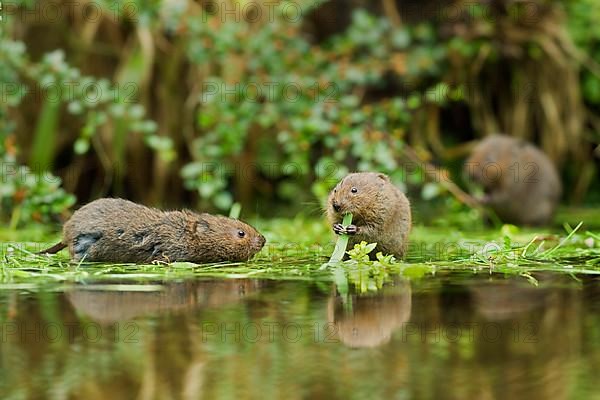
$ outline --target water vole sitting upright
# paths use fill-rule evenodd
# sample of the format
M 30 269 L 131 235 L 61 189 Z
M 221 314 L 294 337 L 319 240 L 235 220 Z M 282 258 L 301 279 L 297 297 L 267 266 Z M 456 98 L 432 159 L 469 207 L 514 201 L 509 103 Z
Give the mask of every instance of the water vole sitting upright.
M 373 258 L 379 250 L 384 254 L 392 254 L 398 257 L 402 257 L 406 251 L 411 224 L 411 213 L 409 201 L 399 188 L 393 185 L 387 175 L 374 172 L 351 173 L 339 182 L 329 195 L 327 207 L 327 216 L 336 234 L 346 233 L 350 235 L 349 248 L 362 241 L 370 243 L 377 243 L 376 249 L 370 254 Z M 348 213 L 354 214 L 352 224 L 345 229 L 341 224 L 343 216 Z
M 146 207 L 123 199 L 99 199 L 86 205 L 74 213 L 63 227 L 63 241 L 44 253 L 55 253 L 67 247 L 74 261 L 96 261 L 122 263 L 150 263 L 154 261 L 170 262 L 183 261 L 202 263 L 230 261 L 246 261 L 260 251 L 265 242 L 264 237 L 252 227 L 238 220 L 207 214 L 198 214 L 188 211 L 163 211 Z
M 482 186 L 485 194 L 481 200 L 483 204 L 490 206 L 503 222 L 530 225 L 542 225 L 550 222 L 561 196 L 562 188 L 561 183 L 557 170 L 549 158 L 540 150 L 532 144 L 519 139 L 504 135 L 493 135 L 484 139 L 476 146 L 464 167 L 466 175 L 475 182 Z

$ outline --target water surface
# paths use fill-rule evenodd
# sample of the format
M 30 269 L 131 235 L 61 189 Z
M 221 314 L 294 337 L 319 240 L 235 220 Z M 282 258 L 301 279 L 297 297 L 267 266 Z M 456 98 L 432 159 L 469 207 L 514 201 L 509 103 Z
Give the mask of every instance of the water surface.
M 281 399 L 322 398 L 339 399 L 581 399 L 600 398 L 600 279 L 588 276 L 569 276 L 547 273 L 536 273 L 537 287 L 524 277 L 450 272 L 411 281 L 398 278 L 376 293 L 341 296 L 331 282 L 216 279 L 197 279 L 139 285 L 117 281 L 32 289 L 6 288 L 0 291 L 2 322 L 0 350 L 0 399 Z

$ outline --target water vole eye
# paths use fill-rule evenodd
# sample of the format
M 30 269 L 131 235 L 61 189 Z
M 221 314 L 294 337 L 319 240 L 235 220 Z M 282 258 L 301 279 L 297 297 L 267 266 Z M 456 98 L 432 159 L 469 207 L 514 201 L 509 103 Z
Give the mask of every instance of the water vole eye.
M 357 193 L 358 191 L 359 190 L 355 187 L 352 187 L 351 190 L 352 193 Z
M 238 232 L 237 233 L 240 238 L 244 238 L 246 234 L 243 230 L 238 230 Z

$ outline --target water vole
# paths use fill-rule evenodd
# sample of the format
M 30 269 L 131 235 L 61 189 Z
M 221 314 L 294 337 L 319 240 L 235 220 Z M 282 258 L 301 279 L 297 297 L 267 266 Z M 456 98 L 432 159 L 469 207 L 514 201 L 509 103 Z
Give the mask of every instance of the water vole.
M 409 201 L 399 188 L 393 185 L 387 175 L 374 172 L 351 173 L 339 182 L 329 195 L 327 207 L 327 216 L 336 234 L 346 233 L 350 235 L 349 248 L 362 241 L 370 243 L 377 243 L 376 249 L 370 254 L 373 258 L 378 251 L 398 257 L 403 257 L 407 247 L 409 233 L 411 229 L 411 213 Z M 353 213 L 353 223 L 345 229 L 341 224 L 343 216 L 348 213 Z
M 106 199 L 95 200 L 80 209 L 64 224 L 62 242 L 44 252 L 55 253 L 67 247 L 73 260 L 97 261 L 121 263 L 150 263 L 156 261 L 168 262 L 185 261 L 199 263 L 230 261 L 246 261 L 260 251 L 265 242 L 264 237 L 252 227 L 238 220 L 207 214 L 198 214 L 188 211 L 163 211 L 147 207 L 122 199 Z
M 549 158 L 539 149 L 532 144 L 519 139 L 504 135 L 492 135 L 481 141 L 474 149 L 469 159 L 465 162 L 464 171 L 469 179 L 482 186 L 485 194 L 480 200 L 484 204 L 490 206 L 502 221 L 510 223 L 529 225 L 542 225 L 550 222 L 561 196 L 562 186 L 557 170 Z

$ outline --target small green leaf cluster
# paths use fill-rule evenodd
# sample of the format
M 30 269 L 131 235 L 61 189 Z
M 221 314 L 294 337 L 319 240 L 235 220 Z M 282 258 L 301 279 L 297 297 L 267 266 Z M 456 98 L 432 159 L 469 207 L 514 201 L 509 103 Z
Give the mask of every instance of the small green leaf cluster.
M 63 215 L 75 202 L 75 197 L 65 192 L 61 185 L 61 179 L 48 173 L 41 173 L 33 171 L 27 166 L 17 164 L 15 157 L 6 153 L 2 154 L 3 149 L 0 145 L 0 161 L 3 169 L 0 184 L 0 220 L 10 223 L 10 228 L 14 229 L 35 222 L 46 223 L 55 221 L 57 216 Z
M 376 247 L 378 243 L 369 243 L 364 241 L 355 245 L 354 248 L 348 251 L 350 258 L 337 268 L 342 268 L 345 273 L 345 279 L 362 293 L 381 289 L 384 283 L 389 280 L 391 274 L 398 266 L 395 257 L 391 255 L 383 255 L 380 251 L 376 255 L 376 260 L 370 260 L 370 254 Z

